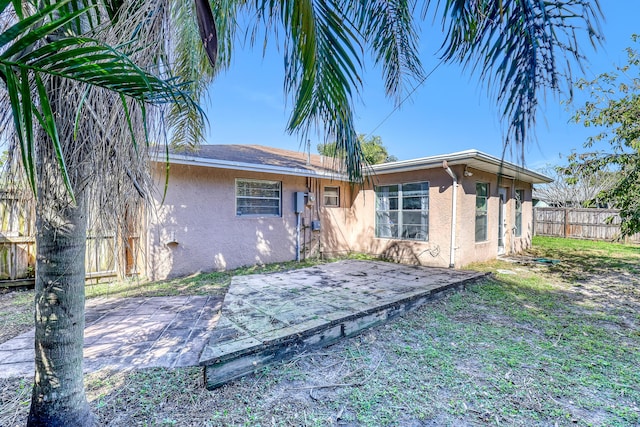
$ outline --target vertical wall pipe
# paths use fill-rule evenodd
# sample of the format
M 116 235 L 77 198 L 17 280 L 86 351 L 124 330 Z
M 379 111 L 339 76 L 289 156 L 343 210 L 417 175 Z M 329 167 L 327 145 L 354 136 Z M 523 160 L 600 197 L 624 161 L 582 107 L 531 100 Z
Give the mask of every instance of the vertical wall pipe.
M 300 244 L 301 220 L 301 214 L 300 212 L 296 212 L 296 255 L 295 260 L 296 262 L 300 262 L 300 253 L 301 249 Z
M 457 197 L 458 181 L 457 177 L 454 172 L 450 168 L 445 160 L 443 163 L 443 167 L 448 174 L 452 179 L 453 183 L 452 206 L 451 230 L 450 251 L 450 262 L 449 267 L 454 269 L 455 265 L 456 234 L 457 220 Z

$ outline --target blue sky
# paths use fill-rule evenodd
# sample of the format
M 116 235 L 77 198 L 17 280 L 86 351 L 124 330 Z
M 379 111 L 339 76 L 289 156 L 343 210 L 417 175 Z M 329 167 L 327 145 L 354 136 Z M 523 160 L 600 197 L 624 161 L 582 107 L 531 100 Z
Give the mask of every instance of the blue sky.
M 364 76 L 364 89 L 356 105 L 356 125 L 359 133 L 379 135 L 390 152 L 402 160 L 475 148 L 498 157 L 502 155 L 502 130 L 496 105 L 488 97 L 477 77 L 471 76 L 457 65 L 439 66 L 433 73 L 398 110 L 389 116 L 395 107 L 393 101 L 385 97 L 380 70 L 369 66 Z M 284 131 L 290 110 L 283 92 L 283 59 L 274 47 L 263 56 L 260 48 L 252 50 L 248 48 L 235 52 L 231 68 L 219 76 L 210 89 L 210 103 L 204 106 L 210 121 L 207 144 L 259 144 L 294 150 L 303 150 L 299 136 L 288 136 Z M 537 141 L 525 146 L 525 166 L 535 169 L 561 162 L 560 157 L 581 149 L 585 139 L 595 131 L 569 121 L 573 112 L 587 97 L 577 92 L 574 107 L 561 104 L 568 96 L 547 96 L 542 102 L 535 132 Z M 584 77 L 590 79 L 603 72 L 612 71 L 615 64 L 624 64 L 626 56 L 624 49 L 631 45 L 631 34 L 640 32 L 637 18 L 640 14 L 640 0 L 600 0 L 605 19 L 601 23 L 606 41 L 595 52 L 588 43 L 583 44 L 588 60 L 584 75 L 578 68 L 573 70 L 575 78 Z M 426 72 L 430 72 L 438 62 L 437 51 L 443 38 L 438 27 L 430 27 L 426 21 L 421 36 L 421 57 Z M 311 139 L 312 153 L 321 138 L 313 135 Z M 519 155 L 515 152 L 512 158 L 508 153 L 506 159 L 519 162 Z

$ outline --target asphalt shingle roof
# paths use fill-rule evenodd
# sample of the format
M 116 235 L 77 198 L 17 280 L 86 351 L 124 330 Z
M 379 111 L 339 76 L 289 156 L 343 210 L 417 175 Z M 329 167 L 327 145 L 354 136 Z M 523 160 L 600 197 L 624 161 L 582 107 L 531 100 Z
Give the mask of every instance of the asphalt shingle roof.
M 246 164 L 265 165 L 302 170 L 330 172 L 334 173 L 339 172 L 339 162 L 336 162 L 333 158 L 317 154 L 313 154 L 257 145 L 248 145 L 233 144 L 229 145 L 202 145 L 192 150 L 179 151 L 171 152 L 173 154 L 190 157 Z

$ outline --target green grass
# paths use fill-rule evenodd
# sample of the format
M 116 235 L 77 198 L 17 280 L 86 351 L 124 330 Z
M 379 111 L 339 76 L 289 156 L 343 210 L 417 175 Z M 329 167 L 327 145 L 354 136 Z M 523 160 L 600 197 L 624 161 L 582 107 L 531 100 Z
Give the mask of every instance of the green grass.
M 425 420 L 444 425 L 486 423 L 500 425 L 609 425 L 632 426 L 640 424 L 640 352 L 639 279 L 633 275 L 640 260 L 638 247 L 617 244 L 556 239 L 536 239 L 529 257 L 549 257 L 562 260 L 557 265 L 519 264 L 497 261 L 473 266 L 478 270 L 495 272 L 495 279 L 439 301 L 386 326 L 367 351 L 386 354 L 384 369 L 372 377 L 367 387 L 345 392 L 353 408 L 354 420 L 364 425 L 382 425 L 413 424 Z M 579 274 L 584 282 L 576 287 L 575 280 Z
M 637 313 L 640 303 L 637 292 L 623 306 L 619 293 L 639 285 L 638 279 L 631 283 L 610 283 L 607 295 L 591 296 L 592 304 L 583 304 L 584 294 L 599 291 L 598 279 L 577 289 L 569 283 L 556 283 L 553 267 L 533 266 L 529 269 L 515 267 L 516 274 L 496 274 L 496 278 L 428 306 L 388 326 L 391 331 L 374 343 L 370 351 L 380 352 L 380 340 L 384 340 L 385 371 L 371 380 L 372 386 L 347 392 L 359 420 L 364 425 L 397 425 L 399 421 L 428 419 L 444 425 L 468 424 L 477 422 L 508 425 L 638 425 L 640 421 L 640 351 L 639 319 Z M 598 259 L 585 244 L 579 252 L 574 245 L 569 245 L 570 257 L 566 263 L 574 265 L 588 264 L 595 268 L 609 267 L 611 263 Z M 626 273 L 627 263 L 638 262 L 637 251 L 628 249 L 622 257 L 617 247 L 598 244 L 593 250 L 612 250 L 621 258 L 620 271 Z M 547 254 L 553 250 L 565 263 L 561 246 L 545 247 L 543 241 L 536 250 Z M 484 269 L 514 267 L 507 263 L 491 262 Z M 630 324 L 625 319 L 636 319 Z
M 566 271 L 567 267 L 577 269 L 582 269 L 587 272 L 596 272 L 603 269 L 617 268 L 636 274 L 640 272 L 640 246 L 600 241 L 595 241 L 536 236 L 533 240 L 531 255 L 553 259 L 561 259 L 562 263 L 554 269 L 559 272 Z
M 32 327 L 34 321 L 33 316 L 33 292 L 28 290 L 20 289 L 3 289 L 0 295 L 0 342 L 3 342 L 11 338 Z
M 313 260 L 299 262 L 294 261 L 244 267 L 232 270 L 207 273 L 197 273 L 193 275 L 169 280 L 151 282 L 137 279 L 136 278 L 105 283 L 93 284 L 88 284 L 86 288 L 86 298 L 103 297 L 132 297 L 155 296 L 192 295 L 211 295 L 225 292 L 233 277 L 243 275 L 279 272 L 316 265 L 325 261 Z
M 636 245 L 604 241 L 599 241 L 575 239 L 568 239 L 553 237 L 535 236 L 532 242 L 534 250 L 539 250 L 544 252 L 551 251 L 555 251 L 564 255 L 574 252 L 592 252 L 594 251 L 611 255 L 620 256 L 627 256 L 636 257 L 640 256 L 640 246 Z

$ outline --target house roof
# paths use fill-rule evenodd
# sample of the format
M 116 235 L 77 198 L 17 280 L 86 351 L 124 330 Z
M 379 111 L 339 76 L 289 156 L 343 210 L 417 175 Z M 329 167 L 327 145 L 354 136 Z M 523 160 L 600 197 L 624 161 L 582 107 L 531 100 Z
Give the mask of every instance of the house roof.
M 329 177 L 340 180 L 347 180 L 340 171 L 339 163 L 332 158 L 316 154 L 309 154 L 301 152 L 257 145 L 235 145 L 202 145 L 192 150 L 175 152 L 170 152 L 169 157 L 170 163 L 220 168 L 303 176 L 322 177 Z M 165 161 L 160 154 L 158 161 Z
M 347 181 L 347 177 L 341 171 L 339 163 L 326 156 L 257 145 L 203 145 L 189 151 L 171 152 L 169 156 L 170 163 L 281 174 L 290 175 L 318 177 L 330 177 L 334 179 Z M 424 169 L 442 168 L 444 160 L 449 166 L 464 165 L 470 168 L 533 183 L 545 183 L 552 182 L 551 178 L 539 173 L 475 150 L 466 151 L 374 165 L 369 168 L 368 173 L 378 175 Z M 158 161 L 163 161 L 161 155 Z
M 547 176 L 513 163 L 502 160 L 477 150 L 466 150 L 447 154 L 425 157 L 402 161 L 373 165 L 372 169 L 377 175 L 424 169 L 443 167 L 443 161 L 449 166 L 464 165 L 469 168 L 489 172 L 510 179 L 512 178 L 531 183 L 548 183 L 554 180 Z

